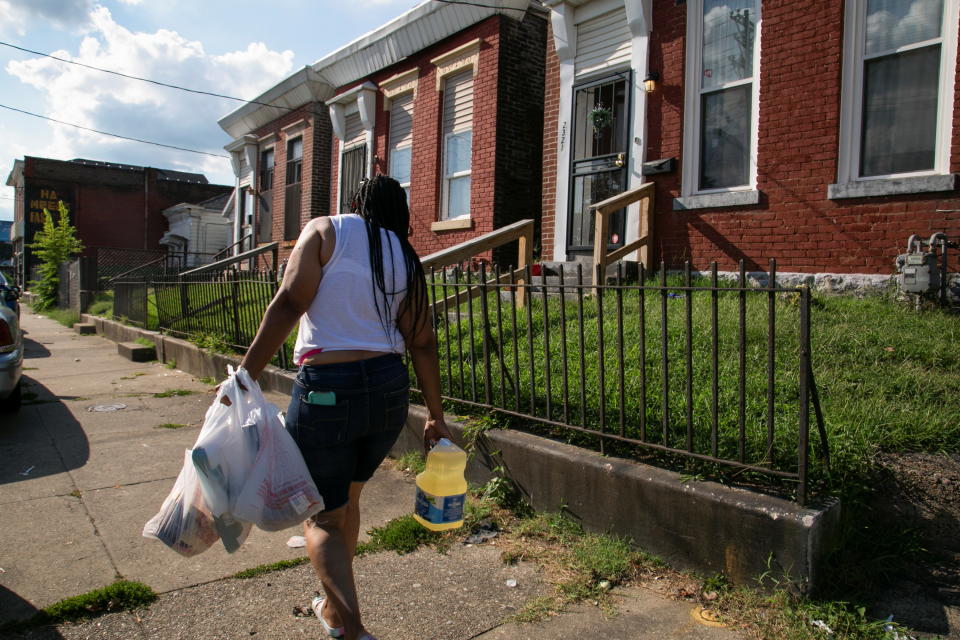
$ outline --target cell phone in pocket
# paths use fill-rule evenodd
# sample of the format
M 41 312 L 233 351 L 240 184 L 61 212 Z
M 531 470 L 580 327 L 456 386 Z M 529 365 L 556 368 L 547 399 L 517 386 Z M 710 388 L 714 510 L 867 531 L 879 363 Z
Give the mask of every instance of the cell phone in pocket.
M 331 391 L 309 391 L 307 397 L 307 403 L 312 405 L 331 406 L 336 405 L 336 394 Z

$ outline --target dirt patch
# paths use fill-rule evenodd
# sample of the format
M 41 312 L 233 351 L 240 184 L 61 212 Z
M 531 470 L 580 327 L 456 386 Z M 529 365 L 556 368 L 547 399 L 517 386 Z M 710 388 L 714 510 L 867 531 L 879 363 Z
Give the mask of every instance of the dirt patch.
M 918 545 L 924 550 L 923 561 L 907 565 L 906 570 L 888 587 L 879 593 L 871 608 L 873 615 L 881 618 L 893 614 L 894 619 L 920 632 L 960 639 L 960 454 L 911 453 L 907 454 L 883 454 L 879 460 L 881 471 L 873 507 L 881 522 L 893 531 L 913 531 Z

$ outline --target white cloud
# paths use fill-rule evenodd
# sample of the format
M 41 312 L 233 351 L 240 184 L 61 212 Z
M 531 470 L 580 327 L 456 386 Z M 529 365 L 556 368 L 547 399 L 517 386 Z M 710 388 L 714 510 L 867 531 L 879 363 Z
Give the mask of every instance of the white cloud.
M 93 0 L 0 0 L 0 15 L 5 17 L 0 23 L 0 34 L 7 36 L 24 36 L 27 32 L 27 24 L 32 17 L 42 20 L 44 24 L 52 25 L 61 29 L 82 31 L 89 26 L 89 14 L 93 7 Z
M 31 109 L 59 120 L 127 136 L 226 155 L 221 146 L 230 141 L 217 124 L 218 119 L 241 103 L 193 94 L 125 78 L 43 57 L 9 62 L 5 71 L 44 94 L 45 106 Z M 75 53 L 59 50 L 52 55 L 84 64 L 177 85 L 250 99 L 291 73 L 294 53 L 271 51 L 262 43 L 250 43 L 245 49 L 209 56 L 200 42 L 188 40 L 174 31 L 161 29 L 153 33 L 133 32 L 115 22 L 107 8 L 98 5 L 89 13 L 90 30 Z M 228 160 L 164 149 L 106 137 L 67 126 L 51 124 L 52 140 L 46 149 L 31 148 L 29 154 L 61 158 L 80 157 L 193 171 L 211 171 L 210 181 L 233 182 Z
M 118 1 L 122 4 L 129 5 L 136 5 L 140 4 L 143 0 L 120 0 Z
M 888 5 L 867 16 L 867 52 L 871 53 L 890 50 L 906 45 L 934 38 L 940 35 L 944 0 L 913 0 L 903 13 L 896 11 L 897 7 Z

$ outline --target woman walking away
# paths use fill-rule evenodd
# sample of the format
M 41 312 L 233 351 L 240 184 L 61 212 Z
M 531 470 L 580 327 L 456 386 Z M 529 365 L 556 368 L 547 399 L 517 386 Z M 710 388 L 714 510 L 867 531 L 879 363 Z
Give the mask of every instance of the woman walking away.
M 409 381 L 401 356 L 408 349 L 429 415 L 423 433 L 425 447 L 450 434 L 443 418 L 435 337 L 430 323 L 423 267 L 408 240 L 409 214 L 404 190 L 393 178 L 378 176 L 362 184 L 353 201 L 353 214 L 315 218 L 304 228 L 291 255 L 282 284 L 266 312 L 256 336 L 242 363 L 253 378 L 258 376 L 299 320 L 299 331 L 294 353 L 299 370 L 286 417 L 286 428 L 298 444 L 327 508 L 304 524 L 308 553 L 326 595 L 314 599 L 313 608 L 329 636 L 351 640 L 374 640 L 362 624 L 353 571 L 353 561 L 359 530 L 359 499 L 364 486 L 394 444 L 407 416 Z

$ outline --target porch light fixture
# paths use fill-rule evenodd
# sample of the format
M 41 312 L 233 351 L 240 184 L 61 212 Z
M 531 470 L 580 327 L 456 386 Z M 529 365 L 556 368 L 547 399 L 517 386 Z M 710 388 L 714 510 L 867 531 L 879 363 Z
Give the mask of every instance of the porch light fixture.
M 659 72 L 653 71 L 649 71 L 647 75 L 644 79 L 644 86 L 647 93 L 653 93 L 656 89 L 657 84 L 660 80 L 660 76 Z

